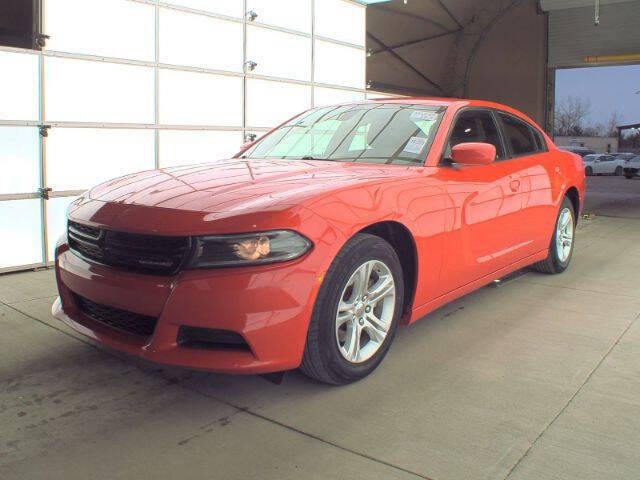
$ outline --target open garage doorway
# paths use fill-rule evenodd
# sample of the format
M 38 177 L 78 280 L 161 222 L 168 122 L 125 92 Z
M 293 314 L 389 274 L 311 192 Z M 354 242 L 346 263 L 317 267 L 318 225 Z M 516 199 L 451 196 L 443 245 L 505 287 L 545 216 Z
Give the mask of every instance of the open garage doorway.
M 631 167 L 636 162 L 640 165 L 640 65 L 609 65 L 578 68 L 556 69 L 555 74 L 555 99 L 553 131 L 556 145 L 573 151 L 582 155 L 587 179 L 587 191 L 585 213 L 590 214 L 630 218 L 640 218 L 640 179 Z

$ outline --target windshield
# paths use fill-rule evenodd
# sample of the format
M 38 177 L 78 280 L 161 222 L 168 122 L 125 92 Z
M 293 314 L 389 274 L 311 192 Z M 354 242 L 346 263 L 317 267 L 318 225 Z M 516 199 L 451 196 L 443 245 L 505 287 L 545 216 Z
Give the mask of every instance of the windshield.
M 583 157 L 583 161 L 593 161 L 597 159 L 599 157 L 596 155 L 587 155 Z
M 322 160 L 398 164 L 423 164 L 445 110 L 443 107 L 416 105 L 371 103 L 318 108 L 302 114 L 264 138 L 246 152 L 242 158 L 313 159 Z

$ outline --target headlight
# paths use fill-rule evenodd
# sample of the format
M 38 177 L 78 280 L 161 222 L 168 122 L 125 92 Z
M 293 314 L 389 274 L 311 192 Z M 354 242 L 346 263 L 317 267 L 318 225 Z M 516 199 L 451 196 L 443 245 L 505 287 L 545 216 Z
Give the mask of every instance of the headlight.
M 194 238 L 195 246 L 192 256 L 185 268 L 210 268 L 228 266 L 241 266 L 273 263 L 295 259 L 303 255 L 312 247 L 312 243 L 306 238 L 292 231 L 284 230 L 279 230 L 248 234 L 205 236 Z

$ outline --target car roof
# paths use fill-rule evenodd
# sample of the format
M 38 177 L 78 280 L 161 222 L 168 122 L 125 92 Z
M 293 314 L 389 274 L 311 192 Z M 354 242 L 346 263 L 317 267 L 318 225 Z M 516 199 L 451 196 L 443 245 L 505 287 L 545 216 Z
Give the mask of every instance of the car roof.
M 416 105 L 422 105 L 448 107 L 455 107 L 456 109 L 470 107 L 489 108 L 501 110 L 519 117 L 534 125 L 538 124 L 526 114 L 516 109 L 503 104 L 484 100 L 474 99 L 466 99 L 447 97 L 383 97 L 381 98 L 375 98 L 359 101 L 348 102 L 344 104 L 363 104 L 378 103 Z
M 372 98 L 366 101 L 357 103 L 384 103 L 430 105 L 437 106 L 451 106 L 464 107 L 473 106 L 489 108 L 494 108 L 513 112 L 523 116 L 523 113 L 511 107 L 494 102 L 484 100 L 441 97 L 385 97 L 383 98 Z

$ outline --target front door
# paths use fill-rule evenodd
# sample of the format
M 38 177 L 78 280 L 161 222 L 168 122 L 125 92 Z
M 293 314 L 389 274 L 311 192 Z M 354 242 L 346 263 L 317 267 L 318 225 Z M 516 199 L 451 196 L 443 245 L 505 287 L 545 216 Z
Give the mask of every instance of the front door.
M 526 222 L 522 207 L 524 191 L 525 168 L 519 161 L 510 159 L 493 114 L 490 110 L 468 110 L 461 113 L 456 120 L 438 172 L 435 177 L 442 181 L 448 201 L 446 250 L 440 278 L 440 294 L 444 294 L 490 274 L 521 259 L 529 241 L 526 235 Z M 488 165 L 468 166 L 454 164 L 447 158 L 452 146 L 463 142 L 481 142 L 493 144 L 497 152 L 496 161 Z

